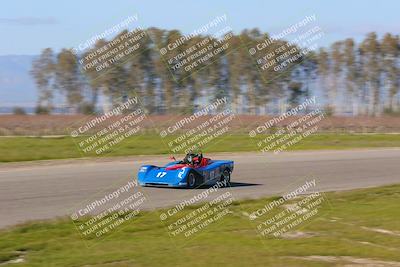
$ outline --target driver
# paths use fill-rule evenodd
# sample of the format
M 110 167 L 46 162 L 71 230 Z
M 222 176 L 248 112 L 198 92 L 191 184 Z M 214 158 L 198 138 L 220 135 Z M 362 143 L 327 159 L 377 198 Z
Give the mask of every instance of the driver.
M 193 165 L 194 161 L 194 154 L 187 154 L 186 158 L 186 162 L 191 165 Z
M 192 165 L 199 165 L 201 162 L 203 158 L 203 157 L 202 153 L 197 154 L 193 153 L 188 153 L 185 157 L 183 161 L 185 163 Z

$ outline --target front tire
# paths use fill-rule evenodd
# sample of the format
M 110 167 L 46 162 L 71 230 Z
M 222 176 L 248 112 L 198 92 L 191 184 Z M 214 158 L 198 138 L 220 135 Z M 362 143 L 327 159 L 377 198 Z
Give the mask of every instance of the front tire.
M 193 189 L 194 188 L 195 188 L 198 183 L 197 178 L 194 172 L 192 171 L 188 173 L 187 180 L 187 188 Z

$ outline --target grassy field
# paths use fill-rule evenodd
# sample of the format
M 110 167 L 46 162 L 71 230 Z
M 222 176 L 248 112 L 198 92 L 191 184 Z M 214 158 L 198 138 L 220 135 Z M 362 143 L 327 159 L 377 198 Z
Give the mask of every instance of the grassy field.
M 0 137 L 0 162 L 8 162 L 38 160 L 89 157 L 100 157 L 92 151 L 84 154 L 78 145 L 84 138 L 58 137 L 47 138 L 39 137 Z M 308 150 L 331 149 L 370 148 L 373 147 L 400 147 L 400 134 L 373 134 L 369 135 L 359 134 L 316 134 L 307 137 L 294 145 L 289 147 L 288 150 Z M 109 151 L 99 155 L 102 157 L 107 156 L 145 155 L 152 154 L 173 154 L 167 144 L 171 139 L 162 139 L 157 135 L 151 134 L 127 138 L 119 143 Z M 258 147 L 256 143 L 267 136 L 252 138 L 244 134 L 236 134 L 217 139 L 211 142 L 202 148 L 203 152 L 226 152 L 257 151 Z M 176 138 L 175 135 L 170 138 Z
M 400 203 L 400 185 L 390 186 L 341 192 L 333 192 L 325 194 L 326 204 L 319 209 L 320 215 L 292 231 L 300 235 L 275 237 L 271 236 L 261 237 L 256 230 L 256 224 L 250 221 L 247 214 L 268 203 L 273 198 L 235 202 L 229 207 L 230 213 L 218 221 L 209 225 L 194 237 L 186 240 L 177 239 L 168 235 L 165 225 L 159 220 L 159 215 L 163 210 L 142 213 L 103 240 L 92 239 L 84 242 L 70 219 L 58 219 L 53 221 L 33 222 L 0 231 L 0 261 L 7 266 L 96 266 L 100 267 L 147 266 L 300 266 L 357 266 L 400 266 Z M 8 260 L 21 260 L 19 264 L 7 264 Z M 191 207 L 182 212 L 187 213 L 195 208 Z

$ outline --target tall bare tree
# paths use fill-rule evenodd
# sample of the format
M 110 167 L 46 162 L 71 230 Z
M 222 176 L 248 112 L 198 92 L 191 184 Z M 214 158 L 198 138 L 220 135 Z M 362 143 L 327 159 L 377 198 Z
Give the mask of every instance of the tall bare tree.
M 357 76 L 357 70 L 355 48 L 355 44 L 353 39 L 349 38 L 344 41 L 344 50 L 343 54 L 344 58 L 345 72 L 346 73 L 345 78 L 346 90 L 345 95 L 346 105 L 352 106 L 352 114 L 357 114 L 358 110 L 358 93 L 355 89 L 355 84 Z
M 57 61 L 55 67 L 55 87 L 66 97 L 66 101 L 69 109 L 74 112 L 78 112 L 83 99 L 82 88 L 82 82 L 81 78 L 78 64 L 76 56 L 71 50 L 67 49 L 63 49 L 57 56 Z
M 399 45 L 399 39 L 395 37 L 388 33 L 383 38 L 381 45 L 381 49 L 383 60 L 383 70 L 385 78 L 384 83 L 388 89 L 387 98 L 388 96 L 388 107 L 390 112 L 398 111 L 398 107 L 397 105 L 395 96 L 399 93 L 399 74 L 400 74 L 398 65 Z
M 53 52 L 51 48 L 44 49 L 39 57 L 33 61 L 32 68 L 30 72 L 34 79 L 39 92 L 38 97 L 37 109 L 38 113 L 44 112 L 49 113 L 53 109 L 52 102 L 53 95 L 54 69 L 54 57 Z
M 381 113 L 380 104 L 380 72 L 381 68 L 380 63 L 380 46 L 377 37 L 376 33 L 372 32 L 367 35 L 366 39 L 362 42 L 361 46 L 362 54 L 364 58 L 364 69 L 368 86 L 369 101 L 368 113 L 372 115 L 377 115 Z
M 335 42 L 331 47 L 331 58 L 333 67 L 332 68 L 333 74 L 332 81 L 332 85 L 330 89 L 330 94 L 329 101 L 332 106 L 332 113 L 335 114 L 338 110 L 337 99 L 339 90 L 342 71 L 343 63 L 343 42 Z

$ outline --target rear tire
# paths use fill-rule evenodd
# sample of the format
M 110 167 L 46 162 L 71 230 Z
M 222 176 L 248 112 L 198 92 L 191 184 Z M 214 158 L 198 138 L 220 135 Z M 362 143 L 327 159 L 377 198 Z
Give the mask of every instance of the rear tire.
M 222 174 L 221 176 L 221 180 L 219 181 L 224 182 L 225 182 L 225 187 L 228 186 L 229 186 L 231 177 L 231 173 L 229 169 L 225 169 Z

